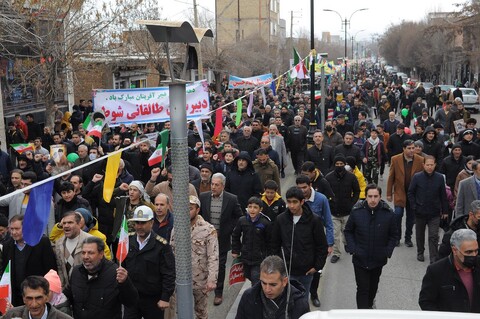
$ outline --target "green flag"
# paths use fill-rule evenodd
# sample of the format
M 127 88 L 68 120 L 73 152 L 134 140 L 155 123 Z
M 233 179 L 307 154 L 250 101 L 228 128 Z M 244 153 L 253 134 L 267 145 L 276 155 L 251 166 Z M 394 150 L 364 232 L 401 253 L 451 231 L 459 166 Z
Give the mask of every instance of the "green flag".
M 237 99 L 239 100 L 236 100 L 237 109 L 236 114 L 236 119 L 235 123 L 237 127 L 240 123 L 241 122 L 242 110 L 243 105 L 241 99 Z
M 300 56 L 295 48 L 293 48 L 293 57 L 294 63 L 293 61 L 294 66 L 298 64 L 299 63 L 301 59 Z
M 165 167 L 165 163 L 167 147 L 169 139 L 169 130 L 166 129 L 161 132 L 160 133 L 162 149 L 163 158 L 162 159 L 162 167 Z

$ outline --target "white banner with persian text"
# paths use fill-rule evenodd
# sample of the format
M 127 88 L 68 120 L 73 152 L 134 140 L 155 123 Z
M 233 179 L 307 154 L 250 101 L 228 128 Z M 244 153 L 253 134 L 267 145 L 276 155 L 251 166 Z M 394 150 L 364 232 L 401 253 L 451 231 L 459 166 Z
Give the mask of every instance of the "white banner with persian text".
M 159 87 L 157 88 L 127 89 L 117 90 L 93 90 L 94 111 L 103 111 L 107 122 L 111 126 L 117 126 L 121 124 L 162 122 L 170 120 L 169 87 Z M 203 116 L 210 111 L 209 98 L 209 93 L 207 81 L 199 81 L 186 85 L 186 103 L 187 119 L 191 119 Z

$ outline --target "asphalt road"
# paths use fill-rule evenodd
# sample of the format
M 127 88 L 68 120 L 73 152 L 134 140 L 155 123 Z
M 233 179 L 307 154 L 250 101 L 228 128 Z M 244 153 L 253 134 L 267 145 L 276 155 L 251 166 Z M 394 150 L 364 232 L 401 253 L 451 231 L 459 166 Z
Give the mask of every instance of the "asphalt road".
M 412 239 L 414 248 L 409 248 L 404 245 L 403 240 L 400 246 L 395 248 L 393 255 L 384 268 L 380 279 L 379 288 L 376 299 L 376 309 L 413 310 L 419 310 L 418 299 L 422 280 L 429 262 L 428 247 L 425 251 L 425 262 L 416 261 L 416 253 L 415 234 Z M 350 255 L 344 253 L 336 264 L 332 264 L 329 257 L 325 266 L 319 288 L 319 293 L 321 304 L 320 309 L 311 306 L 311 310 L 356 309 L 356 302 L 355 298 L 356 288 L 353 266 Z M 251 285 L 247 282 L 244 286 L 238 285 L 229 288 L 227 282 L 225 286 L 224 301 L 221 306 L 213 306 L 213 296 L 210 296 L 209 307 L 209 317 L 215 319 L 234 318 L 238 301 L 242 292 Z M 295 178 L 290 161 L 286 171 L 286 178 L 281 180 L 283 197 L 288 188 L 295 185 Z M 379 183 L 383 190 L 386 190 L 386 184 L 388 176 L 388 166 L 382 179 Z M 471 115 L 480 122 L 480 113 Z M 227 274 L 231 262 L 231 258 L 227 263 Z M 381 198 L 385 199 L 385 191 Z M 402 231 L 406 228 L 403 224 Z M 439 234 L 441 239 L 443 234 Z M 377 124 L 378 120 L 373 121 Z M 402 222 L 405 223 L 405 217 Z

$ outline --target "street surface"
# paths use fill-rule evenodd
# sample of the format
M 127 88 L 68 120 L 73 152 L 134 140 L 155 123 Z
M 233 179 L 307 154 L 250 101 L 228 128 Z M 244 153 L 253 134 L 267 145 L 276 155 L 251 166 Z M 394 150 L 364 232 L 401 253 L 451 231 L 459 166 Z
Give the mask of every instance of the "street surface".
M 384 268 L 381 276 L 376 301 L 376 309 L 413 310 L 419 310 L 418 299 L 422 280 L 429 262 L 428 245 L 425 251 L 425 262 L 420 262 L 416 260 L 415 228 L 414 227 L 412 240 L 414 244 L 413 248 L 406 247 L 403 242 L 403 236 L 400 246 L 395 248 L 393 255 Z M 311 306 L 311 310 L 356 309 L 356 286 L 353 266 L 350 255 L 343 253 L 339 261 L 333 265 L 330 261 L 330 257 L 328 257 L 319 286 L 319 295 L 321 303 L 320 309 Z M 224 300 L 221 306 L 213 306 L 213 293 L 210 297 L 209 304 L 209 317 L 215 319 L 234 318 L 238 302 L 240 297 L 239 293 L 250 287 L 250 282 L 245 283 L 243 288 L 241 284 L 228 288 L 228 282 L 225 285 Z M 295 177 L 293 173 L 291 161 L 286 170 L 286 178 L 281 180 L 282 196 L 284 196 L 288 188 L 295 185 Z M 385 201 L 389 166 L 387 165 L 383 179 L 379 183 L 383 190 L 382 197 Z M 227 262 L 227 282 L 228 280 L 229 266 L 231 262 L 231 256 Z M 480 113 L 471 115 L 480 122 Z M 378 124 L 378 120 L 374 120 L 374 124 Z M 405 226 L 404 224 L 401 231 L 404 232 Z M 440 241 L 443 235 L 441 230 Z M 402 222 L 405 223 L 405 216 Z

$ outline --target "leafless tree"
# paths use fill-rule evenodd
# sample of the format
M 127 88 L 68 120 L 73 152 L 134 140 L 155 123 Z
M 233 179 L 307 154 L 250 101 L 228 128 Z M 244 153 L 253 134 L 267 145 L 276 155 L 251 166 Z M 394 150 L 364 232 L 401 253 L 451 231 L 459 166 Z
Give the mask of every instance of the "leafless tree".
M 30 85 L 35 87 L 40 100 L 44 101 L 47 114 L 53 114 L 53 106 L 55 99 L 64 87 L 66 71 L 74 72 L 73 68 L 82 56 L 101 51 L 105 52 L 120 34 L 121 25 L 126 23 L 122 18 L 123 14 L 137 5 L 143 0 L 117 0 L 113 5 L 110 1 L 88 0 L 41 0 L 31 1 L 27 0 L 13 1 L 2 0 L 2 4 L 9 9 L 0 12 L 0 51 L 3 57 L 15 61 L 15 71 L 20 77 L 24 86 Z M 53 117 L 46 117 L 46 126 L 53 126 Z

